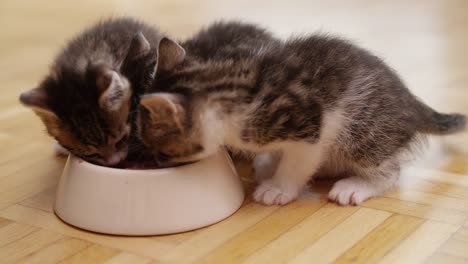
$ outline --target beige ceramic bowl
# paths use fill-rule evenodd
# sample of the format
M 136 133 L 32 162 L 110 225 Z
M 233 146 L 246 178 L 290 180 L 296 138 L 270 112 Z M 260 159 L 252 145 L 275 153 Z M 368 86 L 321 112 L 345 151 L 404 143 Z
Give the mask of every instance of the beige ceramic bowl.
M 172 168 L 144 170 L 118 169 L 103 167 L 91 164 L 73 156 L 69 157 L 59 184 L 55 206 L 55 212 L 64 221 L 74 226 L 88 230 L 103 233 L 123 235 L 151 235 L 166 234 L 187 231 L 206 226 L 218 222 L 234 213 L 242 204 L 244 197 L 243 188 L 230 159 L 227 153 L 223 150 L 219 154 L 201 161 L 187 165 Z

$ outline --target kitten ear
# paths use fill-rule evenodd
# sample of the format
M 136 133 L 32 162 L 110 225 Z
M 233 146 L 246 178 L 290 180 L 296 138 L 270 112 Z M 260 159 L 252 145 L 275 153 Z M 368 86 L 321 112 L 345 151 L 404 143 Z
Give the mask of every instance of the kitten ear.
M 46 91 L 42 88 L 38 87 L 40 88 L 35 88 L 28 91 L 22 93 L 19 98 L 20 102 L 24 105 L 28 107 L 44 108 L 48 108 L 47 103 L 47 96 Z
M 139 33 L 135 34 L 130 44 L 127 54 L 127 58 L 134 58 L 148 53 L 151 49 L 150 44 L 142 32 L 137 32 Z
M 103 109 L 108 111 L 113 112 L 120 110 L 123 105 L 129 100 L 131 93 L 129 84 L 127 80 L 116 72 L 112 70 L 104 70 L 98 77 L 96 82 L 98 87 L 101 92 L 99 99 L 99 106 Z
M 156 123 L 176 125 L 179 129 L 183 129 L 183 121 L 185 117 L 185 112 L 182 106 L 182 97 L 179 95 L 164 93 L 156 93 L 143 96 L 140 101 L 140 106 L 143 107 L 150 112 L 152 120 L 154 120 Z
M 184 61 L 186 53 L 184 49 L 179 44 L 172 40 L 164 36 L 160 41 L 158 49 L 158 68 L 165 71 L 169 71 L 171 70 Z
M 48 99 L 47 95 L 44 89 L 39 87 L 40 88 L 35 88 L 21 94 L 19 99 L 21 103 L 27 107 L 31 108 L 43 121 L 51 134 L 53 134 L 54 129 L 58 128 L 60 125 L 60 120 L 58 116 L 51 110 L 47 103 Z

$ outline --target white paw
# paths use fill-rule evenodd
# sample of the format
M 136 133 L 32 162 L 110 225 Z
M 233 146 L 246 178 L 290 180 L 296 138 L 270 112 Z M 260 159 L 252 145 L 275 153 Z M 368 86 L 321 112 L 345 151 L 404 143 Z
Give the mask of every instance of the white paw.
M 359 178 L 355 177 L 351 177 L 340 180 L 335 183 L 328 196 L 330 200 L 334 201 L 341 205 L 358 205 L 370 198 L 376 196 L 377 192 L 373 186 L 369 183 Z
M 276 186 L 272 180 L 265 180 L 257 187 L 253 195 L 255 201 L 262 203 L 266 205 L 283 205 L 288 203 L 298 197 L 298 193 L 293 191 L 289 191 Z

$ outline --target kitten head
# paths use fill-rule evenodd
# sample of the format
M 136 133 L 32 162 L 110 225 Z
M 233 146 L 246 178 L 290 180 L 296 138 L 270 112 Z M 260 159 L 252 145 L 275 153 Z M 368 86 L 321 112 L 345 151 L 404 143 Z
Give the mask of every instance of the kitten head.
M 62 65 L 56 65 L 49 76 L 37 87 L 20 95 L 20 101 L 26 106 L 31 108 L 41 119 L 45 125 L 49 134 L 55 138 L 59 143 L 73 154 L 91 162 L 109 166 L 117 164 L 127 156 L 128 150 L 127 140 L 131 131 L 130 113 L 132 109 L 132 92 L 137 87 L 132 87 L 131 83 L 138 87 L 143 79 L 142 72 L 152 72 L 146 68 L 147 60 L 145 56 L 150 52 L 149 44 L 140 32 L 133 39 L 129 47 L 128 53 L 120 70 L 116 69 L 105 62 L 94 62 L 90 61 L 84 70 L 80 70 Z M 145 68 L 138 70 L 138 65 Z M 146 64 L 139 65 L 140 61 Z
M 200 132 L 188 126 L 187 107 L 188 102 L 184 96 L 179 94 L 158 92 L 160 93 L 146 94 L 140 100 L 137 122 L 138 134 L 143 144 L 152 152 L 154 159 L 162 165 L 169 165 L 181 162 L 186 162 L 199 160 L 203 154 L 204 150 L 201 144 L 201 139 Z M 167 38 L 163 38 L 158 49 L 158 77 L 164 79 L 176 72 L 175 68 L 184 62 L 186 53 L 184 49 L 175 42 Z M 158 87 L 163 89 L 169 87 Z
M 130 85 L 127 79 L 114 70 L 97 67 L 88 70 L 85 79 L 71 72 L 63 70 L 54 77 L 48 77 L 39 87 L 23 93 L 20 97 L 21 102 L 32 109 L 43 121 L 49 134 L 55 138 L 60 144 L 75 155 L 92 162 L 105 165 L 114 165 L 121 161 L 126 156 L 127 150 L 126 140 L 130 131 L 130 126 L 127 119 L 129 114 L 131 93 Z
M 140 101 L 140 109 L 138 115 L 138 131 L 141 140 L 152 153 L 155 160 L 162 165 L 169 165 L 182 162 L 187 162 L 199 160 L 208 155 L 204 149 L 201 132 L 194 128 L 189 126 L 188 116 L 186 110 L 187 101 L 183 96 L 175 94 L 163 93 L 146 94 Z

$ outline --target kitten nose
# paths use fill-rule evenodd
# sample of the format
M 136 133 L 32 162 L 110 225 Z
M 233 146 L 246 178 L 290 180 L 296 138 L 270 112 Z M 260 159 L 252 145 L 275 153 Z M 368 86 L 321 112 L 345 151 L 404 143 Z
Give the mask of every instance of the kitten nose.
M 116 165 L 121 161 L 121 155 L 118 154 L 120 153 L 115 153 L 111 155 L 107 160 L 107 164 L 111 166 Z

